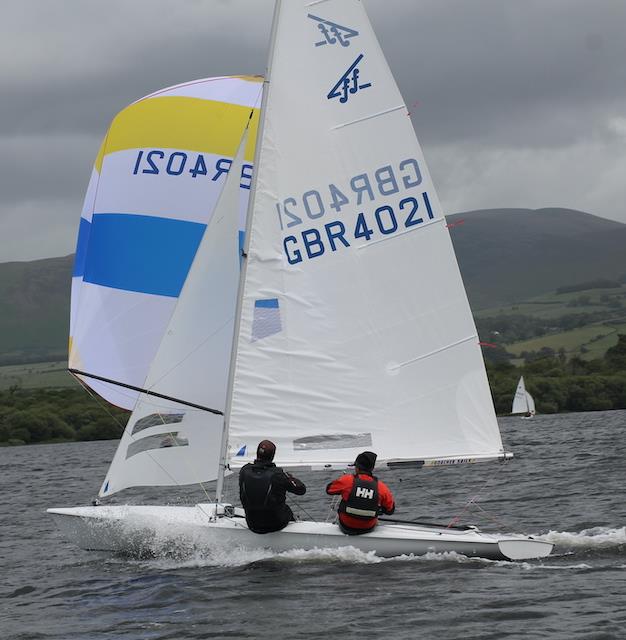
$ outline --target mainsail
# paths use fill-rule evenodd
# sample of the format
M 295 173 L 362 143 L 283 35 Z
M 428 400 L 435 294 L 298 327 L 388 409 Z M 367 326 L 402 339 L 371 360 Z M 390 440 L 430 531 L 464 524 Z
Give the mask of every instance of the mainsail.
M 357 452 L 370 448 L 387 464 L 438 464 L 504 457 L 503 449 L 477 335 L 442 210 L 403 101 L 359 0 L 331 0 L 321 3 L 291 0 L 281 3 L 271 55 L 248 236 L 248 256 L 241 304 L 229 424 L 231 465 L 238 466 L 252 459 L 257 441 L 267 437 L 276 442 L 278 465 L 324 467 L 352 463 Z
M 69 367 L 75 370 L 141 388 L 183 286 L 195 254 L 223 188 L 228 170 L 240 143 L 251 109 L 255 110 L 241 175 L 240 231 L 244 224 L 251 179 L 256 127 L 262 89 L 261 77 L 225 77 L 204 79 L 161 90 L 130 105 L 116 116 L 103 142 L 92 172 L 82 211 L 72 284 Z M 136 391 L 81 375 L 82 380 L 104 398 L 121 407 L 133 409 L 138 396 Z

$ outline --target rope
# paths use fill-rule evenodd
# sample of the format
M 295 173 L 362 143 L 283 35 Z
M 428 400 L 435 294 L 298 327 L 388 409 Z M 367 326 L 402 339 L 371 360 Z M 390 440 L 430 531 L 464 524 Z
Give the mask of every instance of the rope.
M 478 504 L 475 504 L 476 508 L 481 511 L 484 515 L 484 518 L 498 525 L 498 526 L 506 529 L 508 526 L 506 525 L 497 518 L 493 516 L 490 514 Z
M 318 521 L 301 505 L 293 498 L 290 498 L 290 502 L 304 513 L 311 521 L 316 522 Z
M 326 518 L 325 517 L 325 522 L 329 522 L 333 523 L 336 522 L 337 516 L 337 506 L 341 497 L 337 494 L 338 495 L 334 495 L 329 506 L 329 512 Z
M 447 526 L 449 528 L 459 522 L 461 518 L 471 505 L 475 504 L 478 508 L 477 501 L 481 494 L 487 486 L 496 476 L 500 472 L 502 468 L 504 463 L 500 465 L 495 471 L 483 484 L 476 494 L 469 499 L 459 514 L 458 514 L 451 519 Z

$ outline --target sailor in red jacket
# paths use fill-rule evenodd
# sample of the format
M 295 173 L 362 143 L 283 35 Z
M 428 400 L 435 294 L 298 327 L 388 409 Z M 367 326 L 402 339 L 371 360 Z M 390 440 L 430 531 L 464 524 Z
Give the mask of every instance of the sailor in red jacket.
M 354 465 L 355 469 L 354 474 L 347 474 L 329 483 L 326 488 L 326 493 L 330 495 L 340 494 L 342 498 L 338 509 L 339 521 L 339 526 L 343 532 L 349 535 L 355 535 L 365 533 L 374 529 L 378 522 L 377 516 L 379 512 L 391 514 L 395 511 L 395 505 L 393 496 L 387 485 L 372 475 L 377 456 L 374 452 L 365 451 L 357 456 Z

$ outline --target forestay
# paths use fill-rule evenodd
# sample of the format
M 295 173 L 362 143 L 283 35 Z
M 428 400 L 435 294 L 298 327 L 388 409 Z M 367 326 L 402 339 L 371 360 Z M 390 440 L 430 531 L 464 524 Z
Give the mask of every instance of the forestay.
M 229 425 L 231 465 L 239 466 L 253 458 L 257 441 L 268 437 L 277 443 L 277 464 L 319 466 L 351 463 L 362 449 L 376 450 L 380 462 L 457 462 L 502 457 L 503 450 L 477 335 L 442 211 L 406 108 L 361 5 L 357 0 L 331 0 L 317 4 L 304 0 L 282 2 L 271 59 L 249 236 L 248 257 L 242 298 Z
M 256 126 L 262 91 L 261 77 L 225 77 L 200 80 L 165 89 L 135 102 L 116 115 L 97 155 L 82 212 L 72 285 L 69 367 L 141 388 L 175 305 L 195 254 L 225 182 L 227 171 L 238 147 L 252 107 L 255 113 L 241 176 L 240 229 L 243 229 L 251 178 Z M 134 406 L 138 393 L 84 376 L 82 380 L 110 402 L 128 409 Z

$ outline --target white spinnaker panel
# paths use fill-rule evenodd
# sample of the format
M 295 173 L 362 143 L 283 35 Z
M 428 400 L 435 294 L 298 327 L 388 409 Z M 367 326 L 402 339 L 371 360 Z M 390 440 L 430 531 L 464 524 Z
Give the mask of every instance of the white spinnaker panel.
M 116 116 L 98 154 L 83 206 L 72 285 L 69 367 L 142 388 L 151 362 L 176 303 L 196 251 L 225 182 L 228 168 L 240 142 L 251 108 L 255 110 L 254 128 L 261 99 L 262 79 L 249 77 L 227 77 L 198 80 L 162 90 L 133 103 Z M 138 393 L 88 377 L 80 378 L 111 403 L 133 409 Z M 250 184 L 255 135 L 250 136 L 241 181 L 240 230 L 243 230 Z
M 205 233 L 176 306 L 148 373 L 145 386 L 149 391 L 219 411 L 224 413 L 233 336 L 240 267 L 239 239 L 238 235 L 240 198 L 239 177 L 247 135 L 242 143 L 212 218 Z M 141 393 L 100 491 L 102 497 L 132 486 L 191 484 L 216 478 L 224 420 L 223 416 L 176 402 Z
M 525 413 L 529 411 L 529 408 L 527 400 L 527 393 L 525 387 L 523 376 L 519 380 L 518 384 L 513 401 L 511 413 Z
M 270 73 L 250 231 L 247 266 L 233 384 L 229 443 L 233 466 L 247 461 L 262 437 L 277 442 L 277 464 L 352 463 L 357 452 L 371 448 L 382 461 L 448 457 L 468 459 L 500 456 L 502 445 L 474 323 L 440 205 L 402 99 L 359 1 L 337 0 L 314 4 L 300 0 L 282 3 Z

